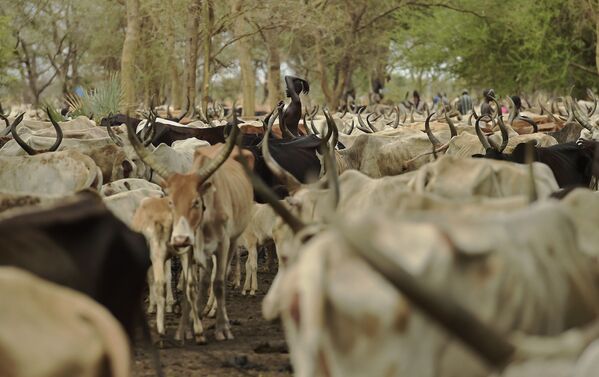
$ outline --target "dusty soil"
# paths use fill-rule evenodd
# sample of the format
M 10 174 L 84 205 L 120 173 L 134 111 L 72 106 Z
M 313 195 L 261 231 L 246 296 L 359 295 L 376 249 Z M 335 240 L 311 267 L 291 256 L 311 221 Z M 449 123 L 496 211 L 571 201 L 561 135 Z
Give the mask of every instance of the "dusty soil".
M 284 344 L 284 334 L 279 322 L 271 323 L 264 320 L 261 315 L 261 302 L 275 275 L 276 268 L 271 272 L 264 272 L 264 263 L 260 259 L 258 272 L 259 288 L 255 297 L 241 296 L 240 289 L 234 290 L 231 283 L 228 284 L 227 295 L 227 309 L 233 328 L 235 339 L 218 343 L 214 338 L 214 319 L 205 319 L 203 323 L 206 330 L 208 345 L 197 345 L 192 341 L 187 341 L 183 347 L 173 339 L 179 319 L 179 314 L 167 314 L 165 323 L 167 332 L 165 345 L 158 351 L 165 376 L 170 377 L 188 376 L 193 377 L 250 376 L 273 377 L 291 376 L 288 354 L 282 353 L 281 349 Z M 133 377 L 156 376 L 151 357 L 151 349 L 138 340 L 134 352 Z M 148 319 L 155 337 L 155 315 L 149 314 Z M 242 261 L 242 283 L 245 275 Z

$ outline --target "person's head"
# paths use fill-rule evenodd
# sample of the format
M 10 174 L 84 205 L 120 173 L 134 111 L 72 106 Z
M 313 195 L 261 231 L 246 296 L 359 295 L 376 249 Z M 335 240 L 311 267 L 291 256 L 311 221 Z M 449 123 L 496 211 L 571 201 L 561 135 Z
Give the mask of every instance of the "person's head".
M 487 102 L 491 100 L 495 97 L 494 89 L 490 88 L 489 89 L 485 89 L 483 92 L 483 96 Z
M 415 90 L 413 92 L 413 97 L 416 98 L 420 98 L 419 92 Z
M 462 95 L 468 95 L 468 91 L 466 90 L 465 89 L 462 93 Z

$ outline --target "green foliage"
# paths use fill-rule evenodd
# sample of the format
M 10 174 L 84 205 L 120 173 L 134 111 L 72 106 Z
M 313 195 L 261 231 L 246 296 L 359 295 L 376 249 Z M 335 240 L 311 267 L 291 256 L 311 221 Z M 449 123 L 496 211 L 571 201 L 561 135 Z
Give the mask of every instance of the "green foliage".
M 583 87 L 597 85 L 597 75 L 593 74 L 595 35 L 589 32 L 580 2 L 571 2 L 560 0 L 507 0 L 500 2 L 483 2 L 472 0 L 454 1 L 457 11 L 443 8 L 433 9 L 424 13 L 414 14 L 404 28 L 397 30 L 396 39 L 400 51 L 398 60 L 403 67 L 413 71 L 422 71 L 430 75 L 446 72 L 456 78 L 463 79 L 467 85 L 479 88 L 492 86 L 500 93 L 508 93 L 539 90 L 563 90 L 574 84 Z M 576 64 L 592 68 L 590 73 L 576 68 Z
M 123 100 L 123 93 L 121 88 L 119 76 L 113 73 L 106 81 L 102 82 L 94 89 L 87 92 L 81 97 L 72 94 L 65 97 L 65 101 L 70 105 L 70 114 L 75 117 L 82 115 L 96 119 L 100 119 L 111 114 L 117 114 L 120 108 Z

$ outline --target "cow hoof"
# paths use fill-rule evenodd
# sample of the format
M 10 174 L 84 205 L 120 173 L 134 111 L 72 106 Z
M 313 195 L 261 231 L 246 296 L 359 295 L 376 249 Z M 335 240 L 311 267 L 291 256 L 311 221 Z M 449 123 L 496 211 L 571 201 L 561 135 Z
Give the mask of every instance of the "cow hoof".
M 251 290 L 249 294 L 250 296 L 255 297 L 255 290 Z
M 196 344 L 200 345 L 204 345 L 207 344 L 206 337 L 203 335 L 196 335 L 195 338 Z
M 244 296 L 246 295 L 246 290 L 244 290 L 246 289 L 242 290 L 241 294 Z
M 194 339 L 194 335 L 193 334 L 191 331 L 186 331 L 185 335 L 185 339 L 187 340 L 191 340 Z
M 147 314 L 154 314 L 156 311 L 155 307 L 153 306 L 149 306 L 147 309 Z
M 166 313 L 172 313 L 173 311 L 173 306 L 171 305 L 167 305 L 165 309 L 166 311 Z

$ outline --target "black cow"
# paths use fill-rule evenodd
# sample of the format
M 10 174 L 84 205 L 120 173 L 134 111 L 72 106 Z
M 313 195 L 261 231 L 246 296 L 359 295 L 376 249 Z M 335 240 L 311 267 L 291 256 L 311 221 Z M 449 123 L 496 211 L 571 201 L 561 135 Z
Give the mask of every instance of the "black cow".
M 321 165 L 316 153 L 321 143 L 321 139 L 315 135 L 299 136 L 292 140 L 277 139 L 272 137 L 269 140 L 269 149 L 271 154 L 277 163 L 291 174 L 302 183 L 306 183 L 319 177 Z M 255 158 L 254 167 L 254 171 L 269 187 L 273 188 L 280 198 L 284 198 L 288 193 L 284 186 L 282 186 L 277 178 L 268 167 L 264 160 L 261 147 L 254 143 L 251 145 L 247 145 L 244 139 L 241 144 L 247 149 L 251 151 Z M 256 195 L 256 201 L 263 203 L 262 198 Z
M 225 142 L 225 130 L 230 125 L 204 128 L 180 127 L 162 123 L 157 121 L 152 124 L 155 132 L 151 142 L 152 145 L 157 146 L 162 143 L 166 144 L 170 146 L 174 141 L 183 140 L 190 138 L 195 138 L 206 141 L 211 145 Z M 102 126 L 117 126 L 128 122 L 136 128 L 142 120 L 140 119 L 128 117 L 122 114 L 118 114 L 109 117 L 103 118 L 100 124 Z
M 150 265 L 149 254 L 144 237 L 132 231 L 106 208 L 97 194 L 86 192 L 77 195 L 74 200 L 57 207 L 20 215 L 0 221 L 0 237 L 2 244 L 0 251 L 0 265 L 13 266 L 27 270 L 45 279 L 74 289 L 90 296 L 108 309 L 121 323 L 131 338 L 136 321 L 140 319 L 142 300 L 142 294 L 144 290 L 146 273 Z
M 532 161 L 541 162 L 549 166 L 553 173 L 560 188 L 575 186 L 589 187 L 593 175 L 592 172 L 594 154 L 597 143 L 592 141 L 579 144 L 572 142 L 559 144 L 548 147 L 535 147 L 534 142 L 528 143 L 521 143 L 516 146 L 511 154 L 505 154 L 498 151 L 493 148 L 487 148 L 485 155 L 477 154 L 472 157 L 481 157 L 518 163 L 526 163 L 527 148 L 532 148 Z

